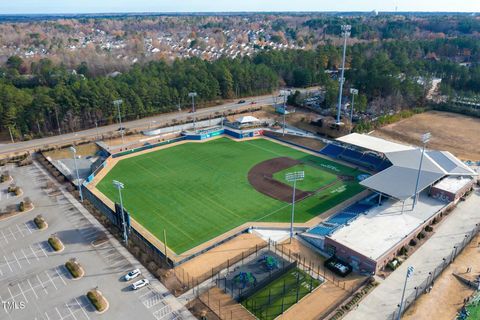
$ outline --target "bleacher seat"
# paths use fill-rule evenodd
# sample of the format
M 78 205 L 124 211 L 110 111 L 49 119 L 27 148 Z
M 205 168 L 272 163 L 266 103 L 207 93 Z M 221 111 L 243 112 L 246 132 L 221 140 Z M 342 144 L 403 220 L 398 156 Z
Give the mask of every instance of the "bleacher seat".
M 338 157 L 339 155 L 345 151 L 345 148 L 342 147 L 334 144 L 327 144 L 323 149 L 319 151 L 320 153 L 328 156 L 334 158 Z

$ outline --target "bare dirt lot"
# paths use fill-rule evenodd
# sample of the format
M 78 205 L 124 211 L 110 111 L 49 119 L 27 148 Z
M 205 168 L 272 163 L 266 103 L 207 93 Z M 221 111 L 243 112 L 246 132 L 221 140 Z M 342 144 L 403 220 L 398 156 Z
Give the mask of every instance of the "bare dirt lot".
M 480 131 L 480 119 L 452 113 L 433 111 L 429 111 L 384 127 L 375 131 L 372 135 L 413 145 L 419 144 L 421 134 L 428 132 L 432 133 L 432 138 L 429 144 L 429 148 L 449 151 L 463 160 L 467 160 L 480 161 Z

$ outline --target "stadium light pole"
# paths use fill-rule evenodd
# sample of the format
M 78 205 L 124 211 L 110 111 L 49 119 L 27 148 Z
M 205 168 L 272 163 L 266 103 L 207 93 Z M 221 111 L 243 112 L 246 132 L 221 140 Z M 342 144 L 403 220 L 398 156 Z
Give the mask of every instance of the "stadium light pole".
M 347 39 L 350 35 L 351 27 L 350 25 L 342 25 L 341 28 L 342 31 L 342 35 L 344 38 L 343 52 L 342 63 L 341 76 L 339 80 L 340 81 L 339 92 L 338 102 L 337 113 L 337 119 L 335 123 L 340 124 L 342 98 L 342 96 L 344 81 L 345 61 L 346 55 L 346 51 Z
M 79 173 L 76 160 L 77 156 L 76 157 L 77 150 L 72 146 L 69 148 L 73 155 L 75 171 L 76 171 L 77 181 L 77 186 L 79 190 L 80 201 L 83 202 L 82 184 L 81 183 L 79 175 Z
M 119 124 L 119 127 L 121 135 L 122 143 L 122 147 L 124 144 L 124 130 L 122 127 L 121 115 L 120 106 L 123 102 L 123 100 L 122 99 L 118 99 L 113 101 L 114 106 L 118 107 L 117 108 Z
M 286 104 L 287 92 L 286 90 L 282 90 L 281 93 L 284 99 L 283 106 L 283 123 L 282 136 L 285 136 L 286 118 Z
M 292 207 L 291 215 L 290 236 L 290 243 L 293 237 L 293 226 L 294 220 L 295 202 L 296 186 L 296 182 L 299 181 L 303 180 L 305 175 L 303 171 L 298 171 L 296 172 L 288 173 L 285 175 L 285 179 L 289 182 L 293 182 L 293 186 Z
M 407 268 L 407 272 L 405 280 L 403 289 L 402 294 L 399 310 L 397 318 L 399 320 L 401 319 L 401 317 L 403 309 L 404 295 L 405 295 L 406 287 L 408 280 L 413 274 L 414 270 L 414 266 L 410 266 Z
M 196 115 L 195 106 L 195 98 L 197 95 L 197 93 L 195 92 L 190 92 L 189 91 L 188 96 L 192 98 L 192 103 L 193 121 L 193 129 L 195 132 L 196 124 L 196 120 L 195 113 Z
M 418 193 L 419 183 L 423 161 L 425 151 L 427 143 L 430 141 L 431 137 L 431 133 L 427 132 L 428 133 L 423 134 L 421 138 L 423 145 L 421 154 L 420 163 L 417 176 L 415 189 L 413 205 L 412 206 L 412 210 L 413 210 L 418 200 Z
M 120 202 L 121 215 L 122 219 L 123 232 L 123 236 L 125 244 L 128 244 L 128 237 L 126 229 L 126 225 L 124 215 L 124 210 L 123 203 L 122 194 L 121 190 L 124 189 L 124 184 L 116 180 L 113 180 L 113 185 L 118 189 Z
M 355 95 L 358 95 L 359 92 L 358 89 L 351 88 L 350 91 L 351 96 L 352 94 L 352 101 L 350 113 L 350 119 L 351 127 L 350 132 L 354 131 L 353 130 L 353 119 L 354 103 Z

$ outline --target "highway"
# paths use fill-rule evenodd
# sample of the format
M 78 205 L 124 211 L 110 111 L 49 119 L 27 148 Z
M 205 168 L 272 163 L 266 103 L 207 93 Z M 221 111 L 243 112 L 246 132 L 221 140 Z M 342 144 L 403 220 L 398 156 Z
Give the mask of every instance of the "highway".
M 72 143 L 79 140 L 92 138 L 116 131 L 119 127 L 118 124 L 109 125 L 80 131 L 73 133 L 69 133 L 26 141 L 19 142 L 0 145 L 0 155 L 10 154 L 16 152 L 21 152 L 38 149 L 47 145 L 64 144 Z M 245 98 L 241 98 L 246 103 L 238 103 L 239 100 L 212 107 L 199 109 L 195 112 L 195 116 L 200 119 L 209 115 L 213 115 L 217 112 L 221 113 L 228 110 L 236 110 L 248 106 L 262 106 L 275 104 L 275 98 L 278 103 L 283 102 L 282 97 L 278 97 L 278 92 L 274 95 L 267 95 Z M 156 116 L 139 119 L 122 123 L 122 126 L 130 130 L 137 130 L 160 127 L 165 124 L 170 122 L 174 119 L 180 122 L 188 118 L 192 118 L 194 114 L 189 112 L 189 108 L 185 111 L 161 114 Z M 314 87 L 306 89 L 298 89 L 301 91 L 313 91 L 319 89 Z M 255 102 L 255 105 L 251 105 L 251 102 Z

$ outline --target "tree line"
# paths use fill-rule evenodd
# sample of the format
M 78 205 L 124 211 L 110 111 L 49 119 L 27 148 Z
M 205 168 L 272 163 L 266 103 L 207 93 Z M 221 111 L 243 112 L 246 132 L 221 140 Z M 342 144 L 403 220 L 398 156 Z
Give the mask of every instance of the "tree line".
M 260 51 L 256 56 L 231 59 L 224 58 L 214 61 L 205 61 L 197 58 L 181 59 L 172 62 L 158 61 L 135 65 L 125 73 L 115 76 L 94 77 L 89 74 L 88 67 L 84 62 L 75 70 L 70 70 L 47 59 L 32 63 L 27 74 L 24 61 L 16 56 L 11 57 L 0 70 L 0 128 L 4 133 L 10 129 L 15 136 L 27 138 L 49 134 L 58 130 L 69 132 L 114 122 L 117 115 L 113 100 L 122 99 L 122 116 L 133 119 L 174 110 L 190 105 L 188 92 L 196 91 L 198 103 L 205 105 L 228 99 L 272 93 L 281 86 L 303 87 L 320 84 L 325 90 L 324 108 L 335 107 L 338 91 L 338 77 L 336 73 L 341 65 L 341 48 L 331 45 L 324 45 L 311 50 Z M 443 81 L 442 89 L 456 95 L 464 91 L 480 93 L 480 68 L 477 64 L 469 67 L 460 65 L 455 59 L 467 56 L 474 61 L 480 57 L 480 47 L 479 42 L 469 38 L 459 38 L 425 41 L 404 41 L 400 40 L 376 43 L 360 43 L 348 47 L 347 54 L 345 96 L 351 86 L 360 90 L 359 106 L 364 109 L 368 106 L 378 112 L 423 106 L 425 102 L 425 84 L 431 77 L 441 77 Z

